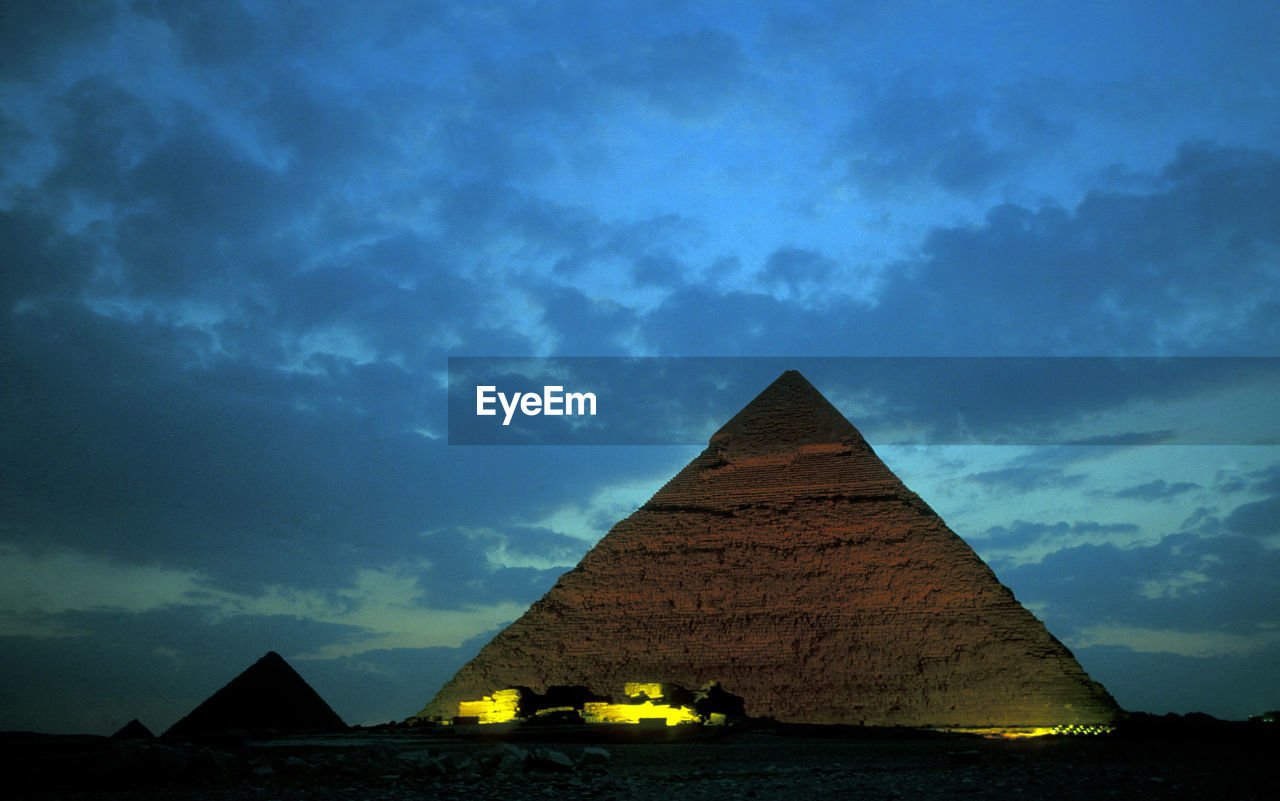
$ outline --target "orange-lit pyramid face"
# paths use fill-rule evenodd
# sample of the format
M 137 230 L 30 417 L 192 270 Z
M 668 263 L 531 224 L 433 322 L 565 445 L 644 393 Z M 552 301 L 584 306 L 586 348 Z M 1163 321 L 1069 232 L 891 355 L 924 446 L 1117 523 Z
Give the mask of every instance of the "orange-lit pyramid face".
M 459 714 L 459 704 L 517 686 L 543 692 L 555 685 L 577 686 L 621 701 L 627 683 L 648 681 L 695 689 L 716 680 L 724 690 L 744 699 L 746 714 L 791 722 L 954 727 L 1029 727 L 1109 723 L 1119 710 L 1109 695 L 1011 594 L 967 544 L 889 470 L 851 424 L 796 371 L 786 372 L 711 437 L 709 446 L 636 512 L 619 523 L 526 614 L 498 635 L 439 692 L 417 718 L 445 720 Z

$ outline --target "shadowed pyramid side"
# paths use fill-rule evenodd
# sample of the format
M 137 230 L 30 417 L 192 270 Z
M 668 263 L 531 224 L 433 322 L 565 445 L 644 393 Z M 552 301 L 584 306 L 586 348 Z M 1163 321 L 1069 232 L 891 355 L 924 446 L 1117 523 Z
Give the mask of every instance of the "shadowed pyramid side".
M 446 719 L 458 713 L 458 704 L 509 687 L 579 686 L 617 699 L 627 682 L 662 682 L 692 688 L 717 680 L 725 690 L 743 698 L 747 714 L 787 722 L 920 726 L 991 727 L 1110 723 L 1119 710 L 1111 698 L 957 535 L 881 461 L 857 430 L 797 372 L 787 371 L 712 436 L 708 447 L 638 510 L 618 524 L 517 621 L 496 636 L 419 712 L 418 719 Z
M 138 719 L 134 718 L 110 736 L 112 739 L 131 740 L 149 740 L 154 738 L 154 734 Z
M 232 733 L 319 733 L 345 730 L 347 726 L 331 708 L 279 654 L 272 650 L 207 699 L 165 732 L 166 737 L 194 737 Z

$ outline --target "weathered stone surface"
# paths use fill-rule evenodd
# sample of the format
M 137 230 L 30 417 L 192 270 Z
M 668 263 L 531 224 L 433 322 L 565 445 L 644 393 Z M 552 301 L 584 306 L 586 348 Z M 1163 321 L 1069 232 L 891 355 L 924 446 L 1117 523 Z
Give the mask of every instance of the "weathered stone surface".
M 663 682 L 696 688 L 712 681 L 745 700 L 746 714 L 789 722 L 962 727 L 1031 726 L 1111 722 L 1118 706 L 965 543 L 885 466 L 855 428 L 797 372 L 785 373 L 712 436 L 709 446 L 638 510 L 618 524 L 536 604 L 494 639 L 445 686 L 417 717 L 442 720 L 458 714 L 458 704 L 510 687 L 582 686 L 618 698 L 627 682 Z
M 607 769 L 612 760 L 612 754 L 607 750 L 600 747 L 591 746 L 584 747 L 576 765 L 581 769 L 588 770 L 602 770 Z
M 166 731 L 165 737 L 197 737 L 231 733 L 300 732 L 331 732 L 347 729 L 346 725 L 330 707 L 280 655 L 271 651 L 199 705 L 190 713 Z
M 544 748 L 536 748 L 531 751 L 525 765 L 526 771 L 561 772 L 573 772 L 575 768 L 574 761 L 563 752 Z

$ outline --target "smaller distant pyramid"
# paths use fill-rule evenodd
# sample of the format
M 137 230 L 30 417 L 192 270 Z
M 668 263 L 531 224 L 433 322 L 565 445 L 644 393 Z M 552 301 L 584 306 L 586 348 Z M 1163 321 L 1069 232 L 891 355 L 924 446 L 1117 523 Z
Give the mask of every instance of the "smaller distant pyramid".
M 111 735 L 111 739 L 144 740 L 149 740 L 154 738 L 154 733 L 136 718 L 130 721 L 117 731 Z
M 233 733 L 263 734 L 268 733 L 318 733 L 344 730 L 348 727 L 331 708 L 280 655 L 272 650 L 166 731 L 165 737 L 192 737 Z

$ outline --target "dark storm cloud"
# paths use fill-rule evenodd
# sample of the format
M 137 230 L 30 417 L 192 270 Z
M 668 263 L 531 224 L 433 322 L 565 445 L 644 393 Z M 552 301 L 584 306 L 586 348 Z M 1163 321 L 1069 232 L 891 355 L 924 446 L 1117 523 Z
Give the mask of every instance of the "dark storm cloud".
M 742 52 L 736 39 L 722 31 L 705 29 L 696 32 L 664 35 L 618 53 L 597 69 L 603 81 L 641 93 L 656 105 L 678 116 L 699 116 L 730 101 L 745 77 Z
M 1083 473 L 1068 473 L 1058 467 L 1027 465 L 980 472 L 967 476 L 966 480 L 1005 492 L 1029 492 L 1049 488 L 1068 488 L 1081 485 L 1088 476 Z
M 887 318 L 915 319 L 922 313 L 932 322 L 928 332 L 946 332 L 950 346 L 992 352 L 1077 352 L 1105 349 L 1113 353 L 1179 350 L 1184 353 L 1269 352 L 1278 335 L 1274 250 L 1280 242 L 1274 220 L 1280 201 L 1280 161 L 1274 153 L 1188 144 L 1161 173 L 1163 188 L 1151 194 L 1092 193 L 1074 210 L 1003 205 L 992 210 L 982 226 L 935 230 L 923 244 L 924 260 L 890 280 L 878 310 Z M 927 344 L 919 336 L 903 331 L 914 347 Z
M 1179 526 L 1179 531 L 1195 533 L 1207 536 L 1216 536 L 1223 533 L 1222 521 L 1217 514 L 1219 510 L 1215 507 L 1203 507 L 1197 507 Z
M 1037 101 L 1037 94 L 1029 87 L 996 87 L 976 76 L 954 67 L 948 70 L 918 68 L 907 70 L 878 85 L 872 98 L 860 105 L 846 138 L 854 145 L 842 154 L 854 184 L 873 186 L 878 192 L 904 180 L 927 179 L 950 191 L 969 191 L 983 188 L 1003 175 L 1013 166 L 1053 147 L 1072 133 L 1070 123 L 1052 118 L 1048 107 Z
M 1207 534 L 1234 533 L 1264 539 L 1280 532 L 1280 466 L 1272 465 L 1266 469 L 1250 473 L 1248 477 L 1256 480 L 1250 483 L 1244 477 L 1232 476 L 1215 487 L 1221 499 L 1231 493 L 1247 491 L 1251 494 L 1265 496 L 1259 500 L 1249 501 L 1236 506 L 1223 516 L 1217 514 L 1217 509 L 1199 508 L 1183 525 L 1184 530 L 1195 530 Z
M 1147 445 L 1156 445 L 1169 442 L 1177 438 L 1177 432 L 1171 429 L 1164 429 L 1155 431 L 1143 432 L 1126 431 L 1121 433 L 1092 436 L 1070 441 L 1066 444 L 1086 446 L 1113 447 L 1121 447 Z
M 164 134 L 163 122 L 146 101 L 103 76 L 93 75 L 75 82 L 61 97 L 59 112 L 65 123 L 57 130 L 58 163 L 42 188 L 59 194 L 70 191 L 90 192 L 109 202 L 130 201 L 129 170 L 161 140 Z
M 1200 485 L 1193 482 L 1167 482 L 1162 479 L 1158 479 L 1144 484 L 1127 487 L 1113 492 L 1114 497 L 1120 498 L 1144 500 L 1168 500 L 1184 493 L 1200 488 Z
M 66 233 L 49 215 L 19 207 L 0 212 L 0 237 L 6 244 L 6 269 L 0 272 L 0 299 L 8 310 L 22 298 L 71 295 L 91 277 L 94 252 L 93 243 Z M 14 317 L 6 313 L 0 319 L 0 324 L 8 329 Z M 14 341 L 6 335 L 4 348 L 11 347 Z
M 23 503 L 11 512 L 20 523 L 12 534 L 140 559 L 202 565 L 218 578 L 241 585 L 282 580 L 302 584 L 332 581 L 353 568 L 343 554 L 357 563 L 398 557 L 398 547 L 427 521 L 417 501 L 425 476 L 434 475 L 440 487 L 456 480 L 430 458 L 422 436 L 381 431 L 345 408 L 328 381 L 292 381 L 246 369 L 204 373 L 146 374 L 129 383 L 108 379 L 55 385 L 37 381 L 10 418 L 18 426 L 6 441 L 6 461 L 25 466 L 10 489 Z M 80 358 L 85 374 L 97 373 L 94 355 L 102 357 L 101 338 L 93 339 L 94 353 Z M 299 415 L 288 398 L 302 402 L 314 392 L 316 411 Z M 411 397 L 417 390 L 398 376 L 392 397 Z M 269 388 L 279 393 L 267 399 L 258 393 Z
M 522 352 L 536 347 L 529 335 L 518 330 L 517 322 L 504 317 L 502 307 L 481 280 L 460 275 L 448 266 L 449 248 L 437 240 L 408 232 L 382 231 L 367 237 L 368 241 L 327 257 L 314 267 L 291 276 L 275 297 L 269 335 L 291 334 L 295 339 L 336 329 L 350 333 L 356 345 L 369 347 L 372 358 L 393 361 L 414 372 L 435 366 L 442 349 L 459 340 L 483 352 Z M 262 351 L 261 344 L 246 351 Z
M 838 273 L 839 265 L 831 258 L 810 250 L 789 247 L 777 250 L 768 257 L 761 276 L 766 283 L 776 288 L 783 297 L 801 298 L 829 286 L 833 277 Z
M 797 352 L 820 353 L 825 350 L 823 333 L 832 334 L 832 329 L 823 330 L 823 325 L 832 321 L 815 317 L 799 303 L 783 301 L 769 295 L 740 291 L 717 291 L 701 286 L 685 286 L 672 291 L 656 309 L 645 314 L 642 320 L 645 341 L 661 353 L 683 356 L 716 355 L 751 356 L 778 356 Z
M 133 195 L 153 202 L 164 216 L 158 220 L 142 220 L 154 232 L 157 228 L 169 227 L 206 237 L 232 231 L 239 237 L 260 237 L 281 219 L 290 204 L 297 202 L 296 188 L 287 184 L 278 173 L 263 165 L 255 163 L 232 140 L 209 132 L 210 120 L 189 109 L 180 108 L 171 132 L 133 168 L 126 173 Z M 149 264 L 159 260 L 154 257 L 130 260 Z
M 1247 478 L 1254 480 L 1249 488 L 1255 491 L 1276 494 L 1280 494 L 1280 465 L 1276 465 L 1266 469 L 1250 473 Z
M 230 306 L 235 329 L 277 327 L 281 321 L 268 318 L 272 305 L 290 301 L 297 294 L 292 282 L 301 267 L 330 252 L 341 255 L 353 240 L 402 238 L 406 232 L 373 228 L 369 211 L 354 216 L 366 223 L 353 226 L 350 211 L 360 206 L 361 197 L 326 194 L 318 205 L 313 192 L 331 180 L 362 181 L 375 159 L 391 157 L 387 138 L 406 134 L 432 135 L 433 121 L 407 107 L 390 116 L 369 102 L 356 103 L 348 95 L 321 94 L 298 73 L 281 67 L 290 48 L 306 49 L 305 37 L 288 24 L 281 41 L 268 48 L 272 19 L 204 27 L 196 10 L 186 8 L 171 20 L 182 37 L 194 37 L 193 58 L 234 51 L 261 67 L 269 60 L 274 65 L 245 75 L 225 60 L 215 59 L 208 75 L 219 75 L 224 109 L 199 109 L 184 101 L 142 98 L 101 77 L 87 77 L 67 91 L 61 101 L 70 124 L 63 127 L 57 167 L 44 186 L 52 199 L 89 192 L 126 213 L 81 236 L 95 249 L 94 265 L 103 275 L 123 274 L 99 289 L 146 297 L 169 296 Z M 436 291 L 411 297 L 431 316 L 431 299 L 479 294 L 468 286 L 439 286 L 454 278 L 437 257 L 415 265 L 417 278 L 430 280 Z M 469 228 L 477 218 L 493 220 L 503 206 L 483 203 L 470 214 L 456 196 L 442 198 L 441 206 L 457 213 L 444 221 L 454 234 L 491 234 L 492 227 Z M 501 225 L 521 220 L 536 229 L 553 217 L 531 218 L 529 209 L 500 215 Z M 517 338 L 498 337 L 494 345 L 521 350 L 529 345 Z M 313 239 L 294 238 L 293 232 L 306 233 L 311 214 L 319 216 Z M 393 301 L 404 287 L 388 285 L 383 292 Z M 242 341 L 243 330 L 230 330 L 228 342 Z M 330 212 L 345 205 L 346 220 Z M 235 48 L 214 46 L 223 37 Z M 443 165 L 423 165 L 428 172 Z
M 84 43 L 107 31 L 116 14 L 111 4 L 86 0 L 65 0 L 51 3 L 40 0 L 13 0 L 6 3 L 0 23 L 0 73 L 32 78 L 50 66 L 53 59 L 68 49 Z
M 410 554 L 417 533 L 469 515 L 437 503 L 436 497 L 482 498 L 492 466 L 483 461 L 442 458 L 441 446 L 412 431 L 416 426 L 444 432 L 444 408 L 424 379 L 386 363 L 356 364 L 332 357 L 312 356 L 307 371 L 284 372 L 272 367 L 221 359 L 194 369 L 209 342 L 203 333 L 154 321 L 121 322 L 63 304 L 20 317 L 7 374 L 5 462 L 24 466 L 9 485 L 17 525 L 11 534 L 144 560 L 157 558 L 173 564 L 200 564 L 214 580 L 247 589 L 262 583 L 287 582 L 308 587 L 339 580 L 359 565 L 396 562 Z M 578 494 L 569 484 L 532 482 L 527 493 L 512 489 L 484 504 L 499 516 L 530 507 L 534 492 L 547 504 Z M 526 456 L 503 459 L 503 470 L 524 471 Z
M 357 176 L 383 148 L 379 139 L 419 114 L 408 107 L 380 126 L 370 106 L 318 93 L 287 67 L 286 53 L 325 43 L 308 37 L 332 28 L 219 13 L 213 26 L 197 8 L 160 4 L 146 12 L 162 15 L 225 96 L 231 120 L 190 104 L 145 98 L 97 75 L 77 82 L 57 99 L 69 124 L 59 129 L 58 161 L 41 189 L 6 212 L 5 300 L 36 299 L 40 306 L 17 317 L 5 370 L 18 392 L 6 398 L 13 425 L 5 439 L 6 462 L 25 465 L 9 492 L 19 500 L 14 536 L 172 564 L 199 564 L 214 585 L 252 591 L 274 581 L 302 587 L 341 584 L 356 567 L 404 559 L 421 530 L 451 522 L 434 493 L 459 499 L 483 495 L 484 463 L 448 464 L 416 430 L 444 432 L 443 407 L 420 372 L 451 341 L 484 352 L 527 352 L 536 346 L 512 320 L 494 319 L 491 288 L 459 274 L 447 260 L 500 229 L 552 244 L 583 239 L 583 222 L 499 186 L 468 190 L 427 182 L 442 200 L 448 247 L 441 240 L 326 211 L 333 204 L 359 205 L 360 197 L 328 197 L 320 205 L 316 237 L 301 240 L 291 233 L 316 210 L 314 190 L 329 175 Z M 398 357 L 405 367 L 306 350 L 306 337 L 325 335 L 337 325 L 378 358 Z M 92 196 L 123 211 L 74 234 L 65 233 L 59 218 L 78 196 Z M 577 291 L 548 284 L 543 291 L 560 319 L 571 320 L 590 305 Z M 116 306 L 111 317 L 89 311 L 75 301 L 87 290 Z M 530 588 L 546 577 L 514 567 L 505 586 Z M 543 503 L 573 495 L 567 486 L 543 487 Z M 268 164 L 254 148 L 285 153 L 279 164 Z M 508 490 L 506 513 L 529 504 Z M 211 319 L 186 324 L 186 313 L 209 314 Z
M 1231 512 L 1224 521 L 1229 529 L 1248 535 L 1260 537 L 1280 533 L 1280 495 L 1274 495 L 1267 499 L 1241 505 Z
M 1050 524 L 1018 520 L 1007 526 L 992 526 L 976 538 L 983 548 L 999 549 L 1012 546 L 1022 549 L 1034 550 L 1051 546 L 1056 542 L 1093 538 L 1104 538 L 1117 535 L 1130 537 L 1138 533 L 1138 526 L 1131 523 L 1101 523 L 1090 521 L 1065 522 L 1061 521 Z
M 1233 149 L 1201 143 L 1187 145 L 1159 175 L 1159 190 L 1143 193 L 1095 191 L 1072 210 L 1004 204 L 991 210 L 982 225 L 936 229 L 924 240 L 921 257 L 889 266 L 874 305 L 815 308 L 803 301 L 743 291 L 711 291 L 698 285 L 678 288 L 644 318 L 645 341 L 662 352 L 684 355 L 780 355 L 784 353 L 821 353 L 853 347 L 861 353 L 1006 354 L 1275 354 L 1274 342 L 1280 341 L 1280 305 L 1273 254 L 1280 243 L 1273 221 L 1280 206 L 1280 158 L 1268 151 Z M 1040 392 L 1040 402 L 1052 402 L 1052 395 Z
M 1112 623 L 1155 629 L 1256 635 L 1259 623 L 1273 624 L 1280 616 L 1280 552 L 1266 546 L 1256 535 L 1276 532 L 1275 496 L 1263 502 L 1241 504 L 1227 514 L 1225 531 L 1205 509 L 1183 522 L 1181 530 L 1167 535 L 1154 544 L 1125 547 L 1109 544 L 1084 544 L 1051 552 L 1042 561 L 1001 568 L 1000 577 L 1025 602 L 1048 604 L 1042 615 L 1061 636 L 1091 624 Z M 1122 530 L 1127 524 L 1066 523 L 1048 524 L 1019 523 L 989 530 L 993 546 L 1000 541 L 1049 543 L 1068 534 Z
M 1050 554 L 1042 562 L 1000 569 L 1000 578 L 1024 603 L 1047 604 L 1039 614 L 1059 637 L 1067 637 L 1079 629 L 1098 624 L 1120 624 L 1153 629 L 1250 635 L 1258 633 L 1257 622 L 1280 620 L 1275 575 L 1280 566 L 1279 556 L 1249 538 L 1231 535 L 1207 539 L 1177 533 L 1152 546 L 1121 548 L 1114 545 L 1082 545 Z

